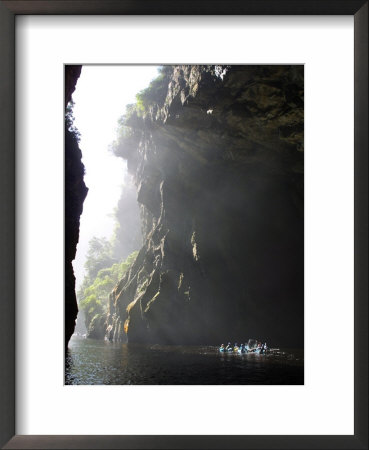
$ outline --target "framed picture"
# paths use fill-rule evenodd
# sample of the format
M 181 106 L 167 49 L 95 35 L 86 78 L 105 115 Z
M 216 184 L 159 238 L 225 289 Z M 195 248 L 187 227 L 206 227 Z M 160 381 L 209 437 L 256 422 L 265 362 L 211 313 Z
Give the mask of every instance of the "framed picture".
M 366 1 L 318 2 L 236 2 L 231 4 L 187 2 L 176 6 L 167 1 L 132 3 L 124 1 L 0 1 L 1 177 L 1 371 L 0 444 L 7 448 L 368 448 L 367 434 L 368 226 L 368 5 Z M 274 179 L 288 179 L 288 185 L 302 186 L 305 173 L 305 214 L 298 199 L 301 189 L 287 190 L 291 204 L 299 206 L 305 221 L 305 236 L 297 232 L 298 222 L 278 238 L 283 248 L 300 248 L 288 258 L 276 258 L 277 248 L 268 253 L 268 263 L 251 246 L 261 247 L 260 232 L 230 251 L 238 265 L 247 249 L 253 260 L 245 265 L 248 274 L 256 274 L 258 265 L 269 274 L 260 282 L 260 274 L 249 280 L 246 297 L 257 291 L 267 298 L 284 279 L 284 290 L 296 299 L 302 292 L 302 282 L 293 290 L 290 277 L 302 264 L 304 238 L 305 290 L 304 313 L 283 322 L 278 309 L 259 322 L 261 333 L 278 341 L 282 327 L 286 332 L 281 336 L 306 343 L 303 367 L 294 355 L 287 355 L 282 383 L 278 377 L 261 382 L 225 382 L 196 375 L 198 382 L 148 382 L 170 386 L 126 386 L 142 383 L 123 377 L 103 379 L 107 372 L 117 371 L 109 358 L 91 383 L 67 367 L 64 380 L 63 338 L 64 332 L 63 314 L 68 319 L 68 304 L 64 311 L 63 204 L 68 208 L 68 192 L 64 198 L 63 150 L 64 138 L 60 109 L 64 107 L 64 69 L 66 74 L 66 97 L 75 89 L 67 84 L 75 68 L 82 66 L 82 78 L 97 65 L 135 66 L 160 65 L 160 79 L 167 77 L 174 92 L 185 80 L 210 79 L 215 98 L 223 95 L 226 105 L 233 87 L 238 85 L 237 102 L 222 110 L 204 88 L 186 99 L 186 88 L 180 95 L 184 103 L 204 114 L 181 118 L 182 110 L 165 120 L 169 131 L 178 128 L 178 121 L 201 124 L 202 149 L 215 150 L 220 126 L 227 112 L 227 124 L 258 114 L 271 148 L 283 141 L 291 160 L 292 172 L 280 172 L 271 164 Z M 127 333 L 132 342 L 144 340 L 156 345 L 169 344 L 155 326 L 155 291 L 145 304 L 145 327 L 135 324 L 135 305 L 128 305 L 128 313 L 103 318 L 102 334 L 119 359 L 128 357 L 112 341 L 121 341 Z M 271 217 L 268 223 L 256 220 L 265 236 L 272 236 L 292 218 L 279 182 L 259 189 L 267 200 L 256 208 L 253 199 L 241 204 L 246 223 L 253 224 L 245 209 L 257 211 L 252 217 Z M 222 311 L 212 317 L 205 307 L 207 320 L 189 321 L 183 330 L 166 328 L 167 336 L 177 335 L 187 344 L 192 336 L 219 338 L 221 334 L 212 328 L 222 327 L 233 340 L 246 323 L 254 335 L 253 320 L 237 323 L 237 315 Z M 249 341 L 246 349 L 252 356 L 232 354 L 235 370 L 263 373 L 262 362 L 264 343 Z M 193 213 L 187 231 L 195 266 L 201 253 L 211 255 L 197 222 L 205 219 Z M 200 274 L 207 272 L 215 311 L 217 295 L 224 295 L 215 265 L 198 265 Z M 213 192 L 226 191 L 225 209 L 232 219 L 231 198 L 237 197 L 231 177 L 242 183 L 233 170 L 227 182 L 213 184 Z M 154 203 L 144 198 L 157 190 L 164 199 L 166 186 L 152 184 L 142 178 L 138 195 L 150 209 Z M 86 94 L 97 99 L 89 104 L 94 116 L 104 115 L 104 103 L 98 99 L 109 90 L 105 83 Z M 207 227 L 209 241 L 220 238 L 220 248 L 231 241 L 218 237 L 227 226 L 222 217 L 210 211 L 219 226 Z M 184 300 L 192 294 L 186 283 L 192 272 L 181 267 L 174 285 Z M 247 163 L 265 153 L 265 141 L 257 149 L 258 137 L 250 136 L 251 148 L 242 147 Z M 137 98 L 135 117 L 142 117 L 149 93 L 145 90 Z M 212 177 L 202 174 L 200 188 L 181 185 L 180 193 L 200 191 Z M 90 333 L 99 333 L 95 309 L 86 324 Z M 151 282 L 136 286 L 134 301 L 145 296 Z M 259 187 L 260 172 L 250 171 L 252 181 L 242 189 Z M 161 271 L 159 295 L 171 283 L 164 277 L 174 271 Z M 181 157 L 176 182 L 191 169 Z M 287 316 L 296 303 L 277 297 Z M 255 110 L 254 94 L 265 99 L 263 112 Z M 160 223 L 160 214 L 143 212 L 147 222 Z M 124 138 L 131 137 L 128 122 L 122 122 Z M 230 148 L 226 160 L 228 169 L 235 159 Z M 233 285 L 238 294 L 243 284 L 235 276 Z M 119 386 L 68 386 L 75 384 L 114 384 Z M 197 374 L 196 357 L 186 360 Z M 265 247 L 273 247 L 276 240 L 264 238 Z M 117 144 L 130 166 L 136 164 Z M 231 220 L 232 234 L 242 233 Z M 188 220 L 177 213 L 172 222 Z M 168 246 L 173 250 L 178 241 L 171 238 Z M 276 102 L 284 107 L 273 115 Z M 171 165 L 173 156 L 167 153 L 166 164 Z M 176 188 L 166 177 L 170 193 Z M 215 199 L 208 197 L 201 210 Z M 111 301 L 119 309 L 119 296 Z M 301 321 L 305 322 L 305 337 L 301 332 Z M 305 160 L 302 154 L 305 128 Z M 69 130 L 74 130 L 69 111 Z M 73 332 L 66 327 L 66 339 Z M 245 131 L 252 134 L 255 124 Z M 189 286 L 197 283 L 195 276 Z

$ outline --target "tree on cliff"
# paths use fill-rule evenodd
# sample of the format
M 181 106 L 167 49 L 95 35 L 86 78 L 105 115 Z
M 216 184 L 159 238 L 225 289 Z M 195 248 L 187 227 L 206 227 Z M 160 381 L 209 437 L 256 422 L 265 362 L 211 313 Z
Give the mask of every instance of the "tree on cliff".
M 99 271 L 104 268 L 109 267 L 113 264 L 117 262 L 117 260 L 113 258 L 112 254 L 113 250 L 111 242 L 110 242 L 104 237 L 100 238 L 94 237 L 89 241 L 89 247 L 85 264 L 85 268 L 87 272 L 87 277 L 90 281 L 95 279 Z
M 104 333 L 103 327 L 105 320 L 105 315 L 107 312 L 109 295 L 115 286 L 129 268 L 136 258 L 138 251 L 132 253 L 124 260 L 112 264 L 111 266 L 100 269 L 94 278 L 90 278 L 87 274 L 78 293 L 79 304 L 79 308 L 85 312 L 85 323 L 89 335 L 91 335 L 91 328 L 93 325 L 94 335 L 90 337 L 103 337 Z M 91 256 L 95 257 L 100 251 L 103 258 L 107 246 L 103 245 L 108 241 L 95 238 L 90 243 Z M 97 330 L 100 326 L 101 330 Z

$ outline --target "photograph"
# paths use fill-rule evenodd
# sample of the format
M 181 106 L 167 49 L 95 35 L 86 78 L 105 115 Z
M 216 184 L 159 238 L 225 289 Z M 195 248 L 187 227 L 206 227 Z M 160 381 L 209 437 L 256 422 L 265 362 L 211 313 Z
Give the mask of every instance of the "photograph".
M 304 64 L 280 64 L 232 65 L 220 64 L 190 64 L 138 65 L 81 64 L 65 65 L 64 202 L 65 259 L 65 385 L 304 385 Z

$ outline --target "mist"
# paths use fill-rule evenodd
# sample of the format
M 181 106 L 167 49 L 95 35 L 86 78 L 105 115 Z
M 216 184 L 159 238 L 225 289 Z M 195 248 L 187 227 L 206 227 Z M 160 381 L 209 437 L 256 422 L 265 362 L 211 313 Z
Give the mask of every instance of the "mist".
M 139 215 L 139 207 L 132 206 L 136 200 L 131 178 L 128 174 L 126 162 L 120 158 L 116 158 L 108 149 L 116 135 L 118 119 L 124 113 L 126 104 L 135 102 L 135 97 L 138 92 L 147 86 L 152 79 L 157 76 L 157 66 L 150 66 L 84 65 L 73 96 L 74 105 L 73 112 L 75 119 L 74 124 L 80 134 L 80 147 L 82 151 L 82 160 L 85 167 L 85 175 L 84 179 L 89 191 L 83 206 L 83 211 L 80 221 L 80 232 L 76 258 L 73 264 L 76 280 L 76 290 L 81 286 L 85 273 L 84 266 L 89 245 L 89 241 L 95 236 L 111 239 L 118 225 L 121 229 L 117 237 L 120 241 L 120 247 L 123 257 L 128 256 L 126 252 L 131 250 L 136 238 L 132 237 L 136 233 L 135 229 L 138 225 Z M 119 220 L 124 220 L 126 225 L 120 225 Z M 131 212 L 124 213 L 125 208 Z

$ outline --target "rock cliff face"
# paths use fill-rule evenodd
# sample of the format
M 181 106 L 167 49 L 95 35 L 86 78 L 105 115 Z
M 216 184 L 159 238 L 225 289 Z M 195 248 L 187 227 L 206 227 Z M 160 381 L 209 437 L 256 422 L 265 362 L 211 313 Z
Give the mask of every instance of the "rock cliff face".
M 78 145 L 78 141 L 74 133 L 68 130 L 68 125 L 66 122 L 65 127 L 65 347 L 66 349 L 70 338 L 73 333 L 78 310 L 75 291 L 75 278 L 72 265 L 72 262 L 75 258 L 77 245 L 79 237 L 79 230 L 80 216 L 82 212 L 83 203 L 88 191 L 83 180 L 84 172 L 84 167 L 81 161 L 82 155 Z M 81 72 L 81 66 L 66 66 L 65 73 L 65 108 L 70 100 Z
M 303 143 L 304 85 L 303 66 L 177 66 L 167 70 L 164 96 L 151 103 L 142 117 L 134 113 L 126 122 L 129 131 L 120 148 L 120 155 L 128 160 L 128 169 L 134 174 L 138 191 L 138 200 L 142 207 L 144 243 L 135 262 L 110 295 L 107 334 L 111 339 L 138 342 L 199 344 L 243 340 L 250 337 L 258 337 L 276 345 L 303 346 L 304 245 L 303 198 Z

